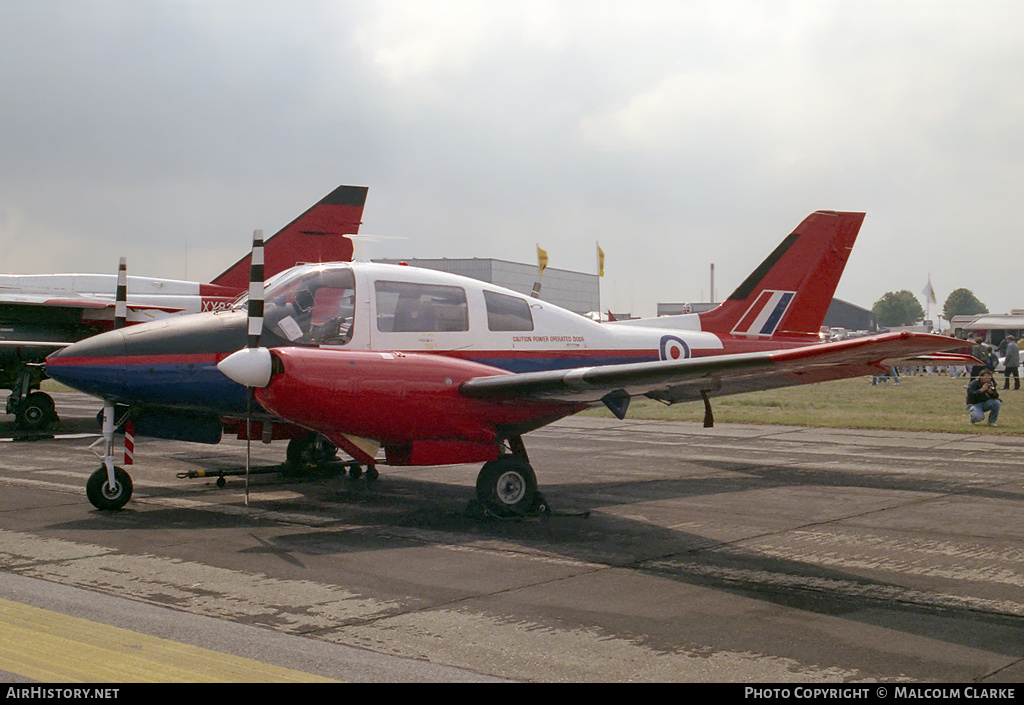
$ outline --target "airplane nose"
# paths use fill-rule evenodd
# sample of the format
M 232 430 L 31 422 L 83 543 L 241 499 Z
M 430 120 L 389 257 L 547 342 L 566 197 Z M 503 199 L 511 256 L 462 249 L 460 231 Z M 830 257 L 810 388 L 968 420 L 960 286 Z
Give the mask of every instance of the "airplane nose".
M 109 399 L 116 399 L 121 390 L 126 362 L 126 347 L 124 333 L 120 330 L 114 330 L 82 340 L 51 354 L 46 361 L 46 372 L 53 379 L 72 388 L 94 396 Z

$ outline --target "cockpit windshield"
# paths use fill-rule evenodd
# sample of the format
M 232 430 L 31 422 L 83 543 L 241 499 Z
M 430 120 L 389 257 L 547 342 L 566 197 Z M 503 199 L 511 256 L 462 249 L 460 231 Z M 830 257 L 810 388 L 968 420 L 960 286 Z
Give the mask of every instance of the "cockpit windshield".
M 293 344 L 345 344 L 351 341 L 355 306 L 355 280 L 351 269 L 346 265 L 333 264 L 295 268 L 282 273 L 269 281 L 265 293 L 264 324 L 265 329 Z

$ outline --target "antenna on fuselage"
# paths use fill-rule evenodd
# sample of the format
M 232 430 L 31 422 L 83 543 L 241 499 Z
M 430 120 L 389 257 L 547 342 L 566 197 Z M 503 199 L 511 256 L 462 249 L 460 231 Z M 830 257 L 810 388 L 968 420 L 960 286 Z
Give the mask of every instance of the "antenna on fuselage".
M 365 234 L 351 234 L 345 236 L 352 240 L 353 244 L 353 248 L 352 261 L 361 261 L 368 262 L 372 260 L 369 253 L 369 243 L 378 243 L 389 240 L 407 240 L 410 238 L 403 236 L 396 236 Z

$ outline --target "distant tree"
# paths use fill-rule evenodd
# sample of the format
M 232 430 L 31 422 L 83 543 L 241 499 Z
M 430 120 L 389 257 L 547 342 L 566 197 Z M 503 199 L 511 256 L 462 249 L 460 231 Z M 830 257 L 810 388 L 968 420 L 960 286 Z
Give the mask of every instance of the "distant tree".
M 884 327 L 912 325 L 923 318 L 925 314 L 923 307 L 916 297 L 910 291 L 902 290 L 897 292 L 888 292 L 874 304 L 872 309 L 878 326 Z
M 953 316 L 964 315 L 974 315 L 988 313 L 988 309 L 969 289 L 963 288 L 958 288 L 950 293 L 944 304 L 943 312 L 943 316 L 947 321 L 952 319 Z

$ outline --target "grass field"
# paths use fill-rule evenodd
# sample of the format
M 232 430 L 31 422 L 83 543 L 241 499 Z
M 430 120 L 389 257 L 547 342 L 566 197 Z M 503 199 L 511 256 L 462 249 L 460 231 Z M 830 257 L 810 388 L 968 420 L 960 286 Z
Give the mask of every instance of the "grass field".
M 970 425 L 965 404 L 967 377 L 954 378 L 944 374 L 903 376 L 898 386 L 891 382 L 873 387 L 868 377 L 711 399 L 716 423 L 750 423 L 829 427 L 1020 435 L 1024 432 L 1024 391 L 1000 391 L 1002 406 L 997 427 L 990 427 L 985 423 Z M 703 418 L 703 402 L 692 402 L 670 406 L 638 397 L 631 403 L 627 418 L 701 422 Z M 605 409 L 586 413 L 610 415 Z M 1000 374 L 996 379 L 1002 387 L 1003 379 Z

